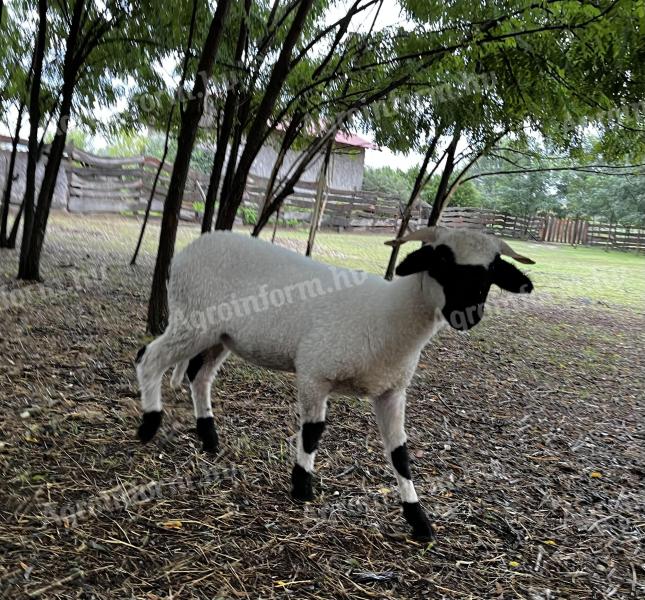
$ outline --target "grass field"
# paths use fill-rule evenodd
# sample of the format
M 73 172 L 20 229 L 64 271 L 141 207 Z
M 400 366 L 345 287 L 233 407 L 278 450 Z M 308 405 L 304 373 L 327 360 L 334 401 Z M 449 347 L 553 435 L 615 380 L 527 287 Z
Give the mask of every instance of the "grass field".
M 615 251 L 608 252 L 598 247 L 573 247 L 565 245 L 546 244 L 509 240 L 515 250 L 534 259 L 537 265 L 522 268 L 534 279 L 537 293 L 565 299 L 579 298 L 619 305 L 625 305 L 645 311 L 645 254 L 628 253 Z M 317 238 L 315 256 L 326 262 L 383 274 L 389 258 L 390 248 L 382 244 L 392 235 L 331 233 L 323 232 Z M 278 238 L 297 241 L 302 248 L 306 247 L 307 231 L 279 231 Z
M 525 269 L 535 280 L 536 292 L 527 298 L 506 294 L 475 329 L 463 335 L 447 329 L 428 344 L 408 392 L 407 428 L 416 488 L 433 518 L 439 541 L 433 546 L 420 545 L 408 537 L 397 494 L 366 399 L 334 395 L 317 461 L 316 500 L 303 506 L 289 500 L 289 480 L 297 421 L 293 375 L 260 369 L 233 358 L 224 364 L 213 389 L 214 410 L 222 451 L 215 457 L 201 453 L 187 390 L 163 389 L 165 420 L 155 440 L 144 447 L 134 439 L 140 413 L 133 358 L 146 337 L 145 321 L 159 222 L 153 222 L 137 267 L 128 264 L 140 225 L 132 218 L 53 214 L 44 251 L 43 284 L 16 282 L 17 251 L 0 252 L 0 598 L 113 599 L 328 598 L 593 600 L 645 597 L 643 546 L 645 382 L 644 257 L 594 249 L 512 242 L 513 247 L 538 261 Z M 328 262 L 383 273 L 388 255 L 383 235 L 321 233 L 315 257 Z M 278 241 L 302 253 L 307 233 L 281 230 Z M 177 244 L 182 247 L 199 234 L 197 227 L 182 223 Z
M 645 254 L 609 251 L 596 247 L 575 247 L 564 245 L 534 243 L 516 240 L 508 240 L 516 250 L 534 259 L 537 264 L 521 267 L 534 279 L 536 296 L 541 297 L 605 304 L 614 307 L 627 306 L 640 312 L 645 311 Z M 384 273 L 389 259 L 390 248 L 382 243 L 392 238 L 391 235 L 364 233 L 351 234 L 322 231 L 317 237 L 314 258 L 328 263 L 367 271 L 379 274 Z M 132 252 L 139 223 L 133 219 L 117 218 L 118 228 L 115 232 L 113 218 L 91 217 L 84 221 L 90 235 L 119 254 Z M 276 234 L 278 241 L 304 254 L 308 234 L 306 230 L 283 229 Z M 158 235 L 158 221 L 154 221 L 143 246 L 143 254 L 150 260 L 155 251 Z M 178 238 L 178 248 L 183 247 L 199 234 L 199 227 L 182 222 Z M 69 221 L 64 215 L 54 215 L 53 222 L 63 230 L 78 228 L 78 223 Z M 268 229 L 262 237 L 271 237 Z M 404 245 L 402 255 L 407 250 Z

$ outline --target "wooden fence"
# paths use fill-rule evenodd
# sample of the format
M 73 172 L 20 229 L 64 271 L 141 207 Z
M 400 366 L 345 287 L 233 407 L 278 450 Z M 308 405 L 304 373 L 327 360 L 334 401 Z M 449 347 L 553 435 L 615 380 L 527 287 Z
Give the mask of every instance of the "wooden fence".
M 549 242 L 564 243 L 576 245 L 588 243 L 589 231 L 589 222 L 579 219 L 559 218 L 552 216 L 547 216 L 544 220 L 542 240 Z
M 586 243 L 590 245 L 604 246 L 608 248 L 637 251 L 645 250 L 645 229 L 641 228 L 627 227 L 621 227 L 615 224 L 590 223 L 588 229 L 588 237 Z
M 545 216 L 522 217 L 475 208 L 447 207 L 443 213 L 439 224 L 449 227 L 463 227 L 487 230 L 494 234 L 509 238 L 525 239 L 543 242 L 562 243 L 577 245 L 603 246 L 607 248 L 640 251 L 645 249 L 645 228 L 625 227 L 580 219 L 560 218 L 551 215 Z
M 496 235 L 512 238 L 541 240 L 544 223 L 544 218 L 540 217 L 525 218 L 498 212 L 477 208 L 447 207 L 442 214 L 439 224 L 448 227 L 464 227 L 472 229 L 485 229 Z
M 374 192 L 343 190 L 326 188 L 324 192 L 327 200 L 321 226 L 342 229 L 350 228 L 358 230 L 395 229 L 398 225 L 405 204 L 399 197 Z M 301 182 L 296 185 L 294 192 L 284 201 L 281 211 L 281 218 L 288 222 L 310 222 L 312 210 L 318 184 L 314 182 Z M 249 175 L 244 199 L 245 203 L 259 210 L 264 203 L 268 180 Z M 431 208 L 426 203 L 418 202 L 413 209 L 412 222 L 417 225 L 427 222 Z
M 73 212 L 140 212 L 144 211 L 150 195 L 155 175 L 160 163 L 157 158 L 145 156 L 122 158 L 101 157 L 70 147 L 63 163 L 68 182 L 68 211 Z M 203 201 L 202 190 L 206 190 L 208 183 L 208 176 L 191 170 L 188 175 L 182 206 L 182 217 L 187 218 L 196 218 L 195 203 Z M 162 211 L 172 171 L 172 164 L 164 164 L 159 177 L 151 207 L 152 211 Z
M 544 230 L 541 241 L 581 245 L 603 246 L 608 248 L 628 250 L 645 250 L 645 228 L 625 227 L 615 224 L 610 224 L 579 219 L 558 218 L 553 216 L 547 216 L 545 219 Z
M 147 204 L 156 171 L 160 163 L 157 158 L 145 156 L 118 158 L 97 156 L 68 146 L 59 178 L 64 180 L 66 207 L 70 212 L 143 212 Z M 443 226 L 486 230 L 498 236 L 548 242 L 601 246 L 608 248 L 645 251 L 645 228 L 622 227 L 615 224 L 591 222 L 580 219 L 564 219 L 551 216 L 520 217 L 479 208 L 448 207 L 444 210 L 440 222 Z M 353 191 L 325 188 L 326 204 L 321 226 L 339 229 L 396 231 L 406 202 L 402 198 L 377 192 Z M 280 217 L 290 223 L 306 223 L 310 221 L 318 183 L 299 182 L 294 191 L 284 202 Z M 208 185 L 208 175 L 190 169 L 188 176 L 181 211 L 182 219 L 196 219 L 201 217 L 199 209 Z M 244 204 L 257 210 L 263 205 L 268 181 L 257 176 L 249 176 L 244 197 Z M 151 208 L 155 211 L 162 211 L 172 171 L 172 164 L 166 163 L 162 169 Z M 429 216 L 431 206 L 419 200 L 414 207 L 411 222 L 412 228 L 424 226 Z M 11 139 L 0 135 L 0 142 L 9 143 Z

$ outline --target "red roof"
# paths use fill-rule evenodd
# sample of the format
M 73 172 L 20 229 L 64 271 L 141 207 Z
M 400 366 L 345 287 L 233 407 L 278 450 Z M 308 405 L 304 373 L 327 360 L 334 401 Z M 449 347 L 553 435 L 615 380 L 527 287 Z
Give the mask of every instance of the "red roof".
M 338 131 L 335 137 L 335 143 L 344 145 L 363 148 L 368 149 L 378 149 L 377 145 L 357 135 L 353 134 L 347 134 L 341 131 Z
M 353 147 L 358 147 L 366 149 L 372 149 L 376 150 L 380 148 L 375 144 L 355 134 L 347 134 L 341 131 L 338 131 L 335 136 L 335 144 Z M 277 124 L 276 131 L 283 132 L 286 130 L 286 126 L 282 124 Z M 310 134 L 314 135 L 313 130 Z

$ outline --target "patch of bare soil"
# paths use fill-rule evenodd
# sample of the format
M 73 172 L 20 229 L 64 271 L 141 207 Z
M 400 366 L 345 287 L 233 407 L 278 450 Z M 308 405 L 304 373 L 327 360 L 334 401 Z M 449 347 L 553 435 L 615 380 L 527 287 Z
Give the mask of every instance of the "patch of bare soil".
M 13 281 L 16 253 L 0 252 L 0 401 L 3 407 L 0 422 L 0 597 L 85 598 L 479 598 L 636 598 L 645 596 L 643 541 L 645 491 L 643 315 L 584 306 L 508 301 L 494 309 L 483 324 L 467 335 L 445 332 L 427 348 L 409 394 L 408 425 L 415 481 L 422 500 L 434 515 L 439 542 L 431 548 L 408 540 L 395 488 L 367 402 L 345 397 L 332 399 L 328 426 L 317 462 L 319 498 L 303 507 L 289 500 L 288 487 L 296 420 L 293 378 L 230 361 L 224 367 L 214 392 L 222 451 L 216 458 L 202 454 L 193 430 L 192 409 L 187 391 L 164 390 L 166 418 L 159 436 L 146 447 L 134 441 L 139 412 L 133 358 L 143 339 L 152 260 L 134 268 L 127 267 L 129 246 L 109 252 L 73 233 L 52 233 L 43 284 L 25 285 Z

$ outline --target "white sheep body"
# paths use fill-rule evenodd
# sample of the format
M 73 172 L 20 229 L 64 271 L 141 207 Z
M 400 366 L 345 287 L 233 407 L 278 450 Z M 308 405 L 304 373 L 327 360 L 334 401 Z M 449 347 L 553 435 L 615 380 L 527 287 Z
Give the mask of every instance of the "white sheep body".
M 178 254 L 172 264 L 169 288 L 170 319 L 165 333 L 139 352 L 136 363 L 144 413 L 138 434 L 144 443 L 152 438 L 162 422 L 161 381 L 164 372 L 175 364 L 174 383 L 181 381 L 185 372 L 190 383 L 199 436 L 206 451 L 217 452 L 218 443 L 210 397 L 212 381 L 230 351 L 259 366 L 296 372 L 300 426 L 291 481 L 293 498 L 301 500 L 313 499 L 312 474 L 316 450 L 325 426 L 328 395 L 334 391 L 349 391 L 370 397 L 387 456 L 397 480 L 404 515 L 418 540 L 432 539 L 432 526 L 421 506 L 411 479 L 405 431 L 405 390 L 414 373 L 421 351 L 430 338 L 447 323 L 463 332 L 479 323 L 491 284 L 515 293 L 531 293 L 532 281 L 500 256 L 505 255 L 528 264 L 533 261 L 514 252 L 505 242 L 477 232 L 428 227 L 393 242 L 423 241 L 427 244 L 407 256 L 396 268 L 400 277 L 391 282 L 361 272 L 328 266 L 266 242 L 229 232 L 218 232 L 202 236 Z
M 222 340 L 234 353 L 259 366 L 297 372 L 305 378 L 330 381 L 333 389 L 351 390 L 371 397 L 389 390 L 405 388 L 411 379 L 424 344 L 445 322 L 428 302 L 428 289 L 422 291 L 420 275 L 388 282 L 379 277 L 323 264 L 276 245 L 230 232 L 216 232 L 201 237 L 179 253 L 173 261 L 169 286 L 170 321 L 181 320 L 199 334 L 194 337 L 194 355 Z M 436 306 L 441 306 L 442 294 L 440 286 L 435 285 Z M 270 303 L 271 296 L 280 299 L 285 295 L 285 304 L 279 307 Z M 259 300 L 264 285 L 265 303 Z M 238 316 L 232 308 L 236 303 L 239 308 Z M 222 320 L 222 307 L 228 307 Z

